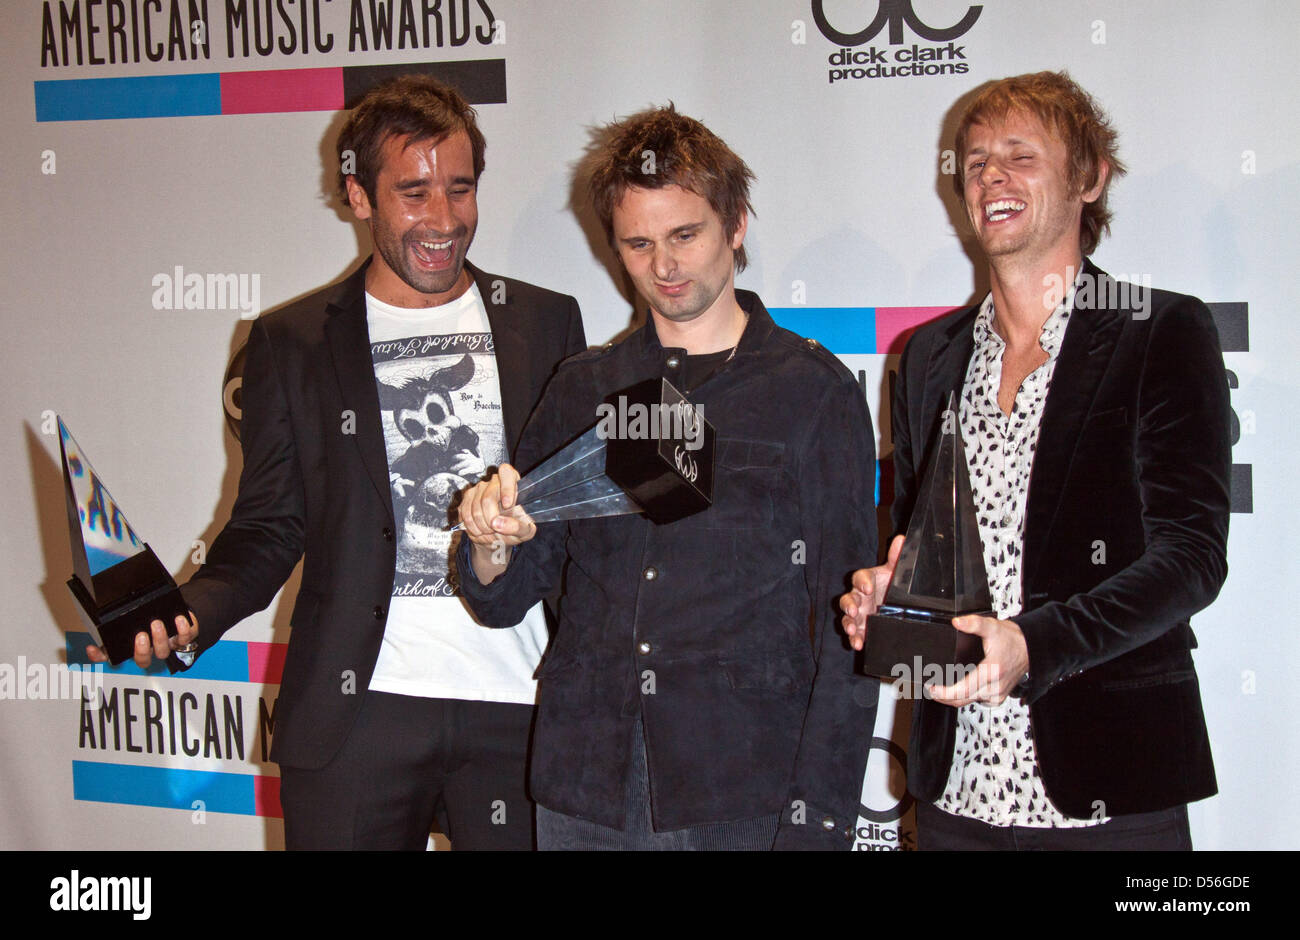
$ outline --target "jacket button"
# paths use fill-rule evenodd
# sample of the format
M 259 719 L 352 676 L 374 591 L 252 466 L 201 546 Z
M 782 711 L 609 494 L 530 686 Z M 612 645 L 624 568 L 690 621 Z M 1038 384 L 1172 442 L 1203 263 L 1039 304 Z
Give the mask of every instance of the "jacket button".
M 643 641 L 638 644 L 638 650 L 641 654 L 646 655 L 650 654 L 653 649 L 652 645 L 647 641 Z
M 372 613 L 376 620 L 383 620 L 385 613 L 383 606 L 376 605 L 373 609 Z
M 828 832 L 834 831 L 836 827 L 834 819 L 830 817 L 826 817 L 822 819 L 821 823 L 822 829 Z
M 658 575 L 657 568 L 653 567 L 647 567 L 643 572 L 643 579 L 646 581 L 654 581 Z
M 680 360 L 678 356 L 674 355 L 665 360 L 667 367 L 675 369 L 680 365 Z
M 817 349 L 819 345 L 818 340 L 811 338 L 807 338 L 806 343 L 810 349 Z
M 382 531 L 382 536 L 384 540 L 389 542 L 393 541 L 393 537 L 394 537 L 392 529 L 388 527 L 384 527 Z

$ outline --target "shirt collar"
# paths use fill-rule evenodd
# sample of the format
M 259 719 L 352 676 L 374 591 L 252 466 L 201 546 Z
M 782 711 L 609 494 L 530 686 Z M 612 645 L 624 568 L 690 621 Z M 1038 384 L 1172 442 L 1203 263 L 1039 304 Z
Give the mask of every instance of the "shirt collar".
M 747 315 L 747 321 L 736 350 L 738 356 L 758 350 L 775 328 L 775 324 L 758 295 L 751 291 L 736 288 L 735 293 L 737 302 Z M 652 316 L 647 313 L 646 322 L 638 333 L 643 351 L 656 356 L 664 351 L 657 335 Z
M 1040 344 L 1051 360 L 1055 359 L 1059 352 L 1076 293 L 1082 282 L 1084 272 L 1082 267 L 1063 298 L 1044 323 L 1039 338 Z M 992 292 L 983 301 L 976 317 L 973 333 L 975 347 L 980 350 L 991 344 L 1001 348 L 1005 342 L 992 328 L 994 309 Z

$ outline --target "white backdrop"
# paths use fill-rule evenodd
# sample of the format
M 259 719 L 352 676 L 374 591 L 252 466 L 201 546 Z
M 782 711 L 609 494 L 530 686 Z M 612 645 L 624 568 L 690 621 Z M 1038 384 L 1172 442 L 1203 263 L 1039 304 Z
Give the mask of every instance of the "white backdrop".
M 1112 189 L 1116 223 L 1094 258 L 1104 268 L 1203 297 L 1232 328 L 1225 359 L 1241 431 L 1227 584 L 1215 605 L 1195 619 L 1197 658 L 1221 793 L 1191 808 L 1194 841 L 1201 848 L 1297 848 L 1300 828 L 1287 796 L 1300 770 L 1288 714 L 1300 705 L 1293 677 L 1300 641 L 1285 612 L 1296 579 L 1296 459 L 1297 239 L 1293 220 L 1300 211 L 1300 134 L 1293 45 L 1300 32 L 1300 7 L 1282 0 L 1254 3 L 970 0 L 814 0 L 609 2 L 450 0 L 425 27 L 419 1 L 279 0 L 269 55 L 255 50 L 267 0 L 195 0 L 211 51 L 191 57 L 189 1 L 14 2 L 0 12 L 6 197 L 3 375 L 1 486 L 9 496 L 0 560 L 7 607 L 0 657 L 0 848 L 251 848 L 282 845 L 273 764 L 264 762 L 260 712 L 270 709 L 295 581 L 268 610 L 233 629 L 209 678 L 109 674 L 119 711 L 104 724 L 32 683 L 77 651 L 78 616 L 63 584 L 71 571 L 52 412 L 61 413 L 135 526 L 179 578 L 193 570 L 194 545 L 216 535 L 232 504 L 240 457 L 221 408 L 225 368 L 249 331 L 239 309 L 157 309 L 155 278 L 176 272 L 244 275 L 266 310 L 341 277 L 369 250 L 365 233 L 331 199 L 328 156 L 343 115 L 338 109 L 137 117 L 142 88 L 99 80 L 439 62 L 504 61 L 505 101 L 478 107 L 488 146 L 473 260 L 482 267 L 576 294 L 593 343 L 625 330 L 632 309 L 590 219 L 571 210 L 572 171 L 594 125 L 668 99 L 719 133 L 756 171 L 749 269 L 739 278 L 794 328 L 809 327 L 861 374 L 884 456 L 892 449 L 882 402 L 896 329 L 981 294 L 983 275 L 964 249 L 943 160 L 957 98 L 991 77 L 1064 66 L 1111 112 L 1131 172 Z M 911 846 L 910 826 L 895 831 L 903 758 L 880 745 L 869 768 L 860 847 Z M 897 19 L 849 50 L 893 70 L 918 58 L 937 74 L 831 77 L 839 46 L 818 29 L 815 7 L 838 33 L 862 32 L 882 7 Z M 417 13 L 412 29 L 376 46 L 371 10 Z M 906 743 L 904 719 L 884 708 L 876 734 Z M 174 111 L 210 100 L 215 79 L 196 79 Z M 968 10 L 979 11 L 957 38 L 938 40 L 923 33 L 963 22 Z M 355 12 L 368 51 L 347 49 Z M 304 21 L 312 39 L 334 36 L 329 53 L 301 41 Z

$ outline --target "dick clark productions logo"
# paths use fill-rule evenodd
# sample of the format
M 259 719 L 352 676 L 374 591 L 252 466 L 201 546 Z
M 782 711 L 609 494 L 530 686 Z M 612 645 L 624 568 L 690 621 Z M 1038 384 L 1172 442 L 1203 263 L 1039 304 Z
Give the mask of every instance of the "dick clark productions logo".
M 876 16 L 858 32 L 844 32 L 832 26 L 826 14 L 825 0 L 812 0 L 812 16 L 820 32 L 839 47 L 827 58 L 829 82 L 875 78 L 916 77 L 963 74 L 970 70 L 964 47 L 954 41 L 969 31 L 982 13 L 983 6 L 970 6 L 959 20 L 951 26 L 936 27 L 923 22 L 912 7 L 912 0 L 878 0 Z M 867 45 L 887 27 L 888 31 L 888 46 Z M 915 42 L 906 45 L 905 27 L 927 44 Z

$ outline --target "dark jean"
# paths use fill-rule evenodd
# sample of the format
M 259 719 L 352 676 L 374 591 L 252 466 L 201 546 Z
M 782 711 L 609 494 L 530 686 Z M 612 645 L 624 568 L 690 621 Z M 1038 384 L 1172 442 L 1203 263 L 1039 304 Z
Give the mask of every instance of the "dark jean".
M 558 851 L 623 850 L 628 851 L 742 851 L 771 850 L 779 822 L 779 814 L 743 820 L 705 824 L 676 830 L 659 832 L 653 828 L 648 767 L 642 723 L 637 719 L 625 791 L 625 829 L 621 831 L 592 822 L 552 811 L 539 804 L 537 808 L 537 840 L 539 851 Z
M 1063 828 L 1011 826 L 1000 827 L 946 813 L 927 801 L 918 801 L 916 811 L 918 851 L 1052 851 L 1190 851 L 1192 847 L 1186 805 L 1155 812 L 1112 817 L 1108 822 L 1086 827 Z

